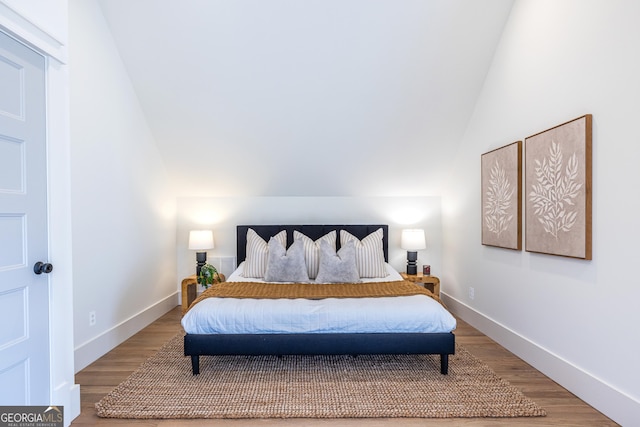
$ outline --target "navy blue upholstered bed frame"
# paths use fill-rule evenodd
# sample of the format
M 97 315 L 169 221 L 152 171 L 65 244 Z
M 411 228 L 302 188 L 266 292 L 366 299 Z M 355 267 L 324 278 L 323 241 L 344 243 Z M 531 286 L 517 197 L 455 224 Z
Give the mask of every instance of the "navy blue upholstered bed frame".
M 184 354 L 191 357 L 193 375 L 199 374 L 199 356 L 206 355 L 326 355 L 349 354 L 353 355 L 364 354 L 439 354 L 441 362 L 441 374 L 448 374 L 448 356 L 455 353 L 455 335 L 451 333 L 344 333 L 322 334 L 186 334 L 184 338 Z M 316 240 L 332 230 L 345 230 L 360 239 L 382 227 L 384 232 L 383 245 L 385 260 L 388 260 L 388 225 L 239 225 L 237 229 L 237 256 L 238 264 L 245 259 L 246 243 L 246 231 L 252 227 L 265 241 L 282 230 L 287 230 L 288 246 L 293 242 L 293 231 L 297 230 Z

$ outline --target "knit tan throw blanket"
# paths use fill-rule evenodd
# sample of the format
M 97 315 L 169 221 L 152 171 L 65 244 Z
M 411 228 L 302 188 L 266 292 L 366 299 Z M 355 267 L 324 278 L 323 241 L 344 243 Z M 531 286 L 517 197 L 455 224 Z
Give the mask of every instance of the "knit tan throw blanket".
M 409 281 L 393 281 L 389 282 L 318 284 L 284 283 L 271 284 L 248 282 L 224 282 L 213 285 L 194 300 L 191 307 L 201 300 L 212 297 L 228 298 L 278 299 L 283 298 L 292 299 L 299 298 L 310 299 L 343 298 L 384 297 L 398 296 L 425 295 L 433 297 L 432 291 Z

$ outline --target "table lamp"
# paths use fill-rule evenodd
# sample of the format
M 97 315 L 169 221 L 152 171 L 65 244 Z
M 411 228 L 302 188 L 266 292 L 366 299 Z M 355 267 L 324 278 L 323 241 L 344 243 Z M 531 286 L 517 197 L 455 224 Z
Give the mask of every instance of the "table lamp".
M 205 264 L 207 259 L 207 252 L 205 250 L 214 248 L 213 234 L 211 230 L 191 230 L 189 236 L 188 248 L 191 250 L 196 250 L 196 256 L 197 264 L 196 275 L 199 276 L 201 269 Z

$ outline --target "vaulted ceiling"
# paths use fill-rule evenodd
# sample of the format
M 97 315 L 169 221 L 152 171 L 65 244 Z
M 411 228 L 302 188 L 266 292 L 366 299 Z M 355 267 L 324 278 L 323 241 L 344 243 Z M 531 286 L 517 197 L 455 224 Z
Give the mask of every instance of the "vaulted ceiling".
M 100 5 L 175 187 L 178 196 L 375 196 L 438 195 L 471 114 L 513 1 L 505 0 L 100 0 Z

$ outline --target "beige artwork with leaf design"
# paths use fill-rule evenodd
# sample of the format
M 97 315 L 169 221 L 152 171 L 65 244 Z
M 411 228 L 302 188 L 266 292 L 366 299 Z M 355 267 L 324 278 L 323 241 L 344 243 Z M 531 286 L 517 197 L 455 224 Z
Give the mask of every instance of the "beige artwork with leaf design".
M 521 179 L 522 157 L 522 142 L 519 141 L 481 155 L 482 193 L 482 244 L 510 249 L 521 250 Z
M 587 115 L 525 139 L 525 247 L 527 251 L 587 259 L 591 259 L 591 116 Z

